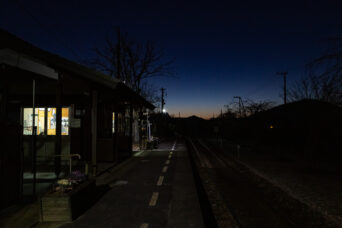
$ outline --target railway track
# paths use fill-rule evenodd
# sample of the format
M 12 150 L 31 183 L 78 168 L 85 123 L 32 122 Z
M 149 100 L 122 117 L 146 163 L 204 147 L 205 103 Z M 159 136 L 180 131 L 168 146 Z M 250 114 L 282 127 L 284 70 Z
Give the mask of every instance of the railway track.
M 213 211 L 218 227 L 281 227 L 303 227 L 303 226 L 290 219 L 280 211 L 277 211 L 270 201 L 265 198 L 265 194 L 247 178 L 243 170 L 239 170 L 234 167 L 234 162 L 226 157 L 221 153 L 212 148 L 202 140 L 194 139 L 189 141 L 189 145 L 199 173 L 201 178 Z

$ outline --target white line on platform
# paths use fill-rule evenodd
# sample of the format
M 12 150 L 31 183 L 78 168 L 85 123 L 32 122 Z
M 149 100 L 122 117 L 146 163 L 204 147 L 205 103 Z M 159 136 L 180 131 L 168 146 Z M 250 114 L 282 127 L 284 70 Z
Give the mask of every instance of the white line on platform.
M 163 173 L 166 173 L 168 168 L 168 166 L 164 166 L 162 170 Z
M 157 202 L 159 196 L 159 192 L 153 192 L 149 205 L 150 206 L 155 206 Z
M 145 223 L 141 224 L 140 228 L 148 228 L 149 224 L 148 223 Z
M 176 142 L 178 141 L 175 141 L 173 145 L 171 150 L 174 151 L 175 150 Z
M 141 155 L 143 155 L 141 154 L 145 152 L 146 151 L 141 151 L 136 153 L 132 156 L 137 157 L 139 157 Z
M 170 160 L 166 160 L 165 164 L 170 164 Z
M 157 183 L 157 186 L 161 186 L 163 182 L 164 178 L 164 176 L 160 176 Z

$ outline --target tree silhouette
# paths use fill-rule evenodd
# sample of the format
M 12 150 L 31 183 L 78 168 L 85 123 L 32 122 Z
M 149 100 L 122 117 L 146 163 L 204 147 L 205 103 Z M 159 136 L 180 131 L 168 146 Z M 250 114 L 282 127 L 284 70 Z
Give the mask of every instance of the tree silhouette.
M 318 58 L 307 64 L 307 76 L 301 79 L 295 83 L 289 91 L 289 96 L 291 100 L 310 99 L 315 99 L 331 103 L 342 106 L 342 42 L 342 38 L 335 38 L 333 39 L 329 39 L 330 46 L 327 50 L 325 54 Z
M 116 36 L 116 40 L 107 35 L 105 42 L 105 46 L 101 48 L 95 48 L 94 51 L 97 57 L 86 61 L 87 64 L 113 77 L 121 80 L 128 86 L 140 95 L 143 96 L 152 102 L 156 101 L 157 93 L 156 95 L 157 89 L 147 81 L 152 77 L 165 76 L 171 76 L 174 74 L 171 66 L 174 61 L 166 60 L 163 50 L 157 46 L 154 42 L 148 41 L 136 41 L 128 38 L 127 33 L 121 34 L 119 29 L 115 29 Z

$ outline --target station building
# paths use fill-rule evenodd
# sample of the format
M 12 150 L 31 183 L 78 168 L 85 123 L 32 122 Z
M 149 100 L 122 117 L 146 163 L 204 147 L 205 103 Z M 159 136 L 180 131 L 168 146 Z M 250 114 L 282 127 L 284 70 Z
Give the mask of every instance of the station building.
M 116 164 L 132 155 L 132 146 L 141 148 L 143 144 L 143 139 L 147 137 L 148 127 L 145 114 L 150 110 L 154 110 L 154 106 L 118 80 L 76 63 L 38 48 L 3 30 L 0 31 L 0 176 L 2 184 L 0 190 L 1 209 L 21 200 L 25 195 L 35 194 L 58 178 L 70 172 L 70 161 L 74 161 L 72 169 L 79 169 L 91 176 L 98 174 L 100 164 Z

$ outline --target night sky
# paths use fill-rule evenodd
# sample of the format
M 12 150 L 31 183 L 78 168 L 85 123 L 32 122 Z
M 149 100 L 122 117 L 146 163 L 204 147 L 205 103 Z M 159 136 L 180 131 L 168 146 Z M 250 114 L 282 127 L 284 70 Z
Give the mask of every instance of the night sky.
M 183 116 L 196 115 L 207 117 L 219 114 L 221 108 L 232 100 L 233 95 L 256 100 L 271 100 L 281 104 L 282 78 L 276 75 L 277 71 L 289 71 L 288 80 L 289 84 L 304 75 L 306 63 L 323 53 L 326 46 L 326 39 L 342 35 L 342 1 L 200 1 L 147 1 L 143 0 L 131 1 L 89 1 L 81 0 L 55 1 L 1 0 L 0 5 L 0 27 L 43 49 L 75 61 L 79 61 L 93 56 L 92 48 L 102 46 L 106 34 L 111 33 L 113 26 L 118 26 L 132 38 L 136 40 L 151 40 L 157 42 L 164 50 L 168 58 L 175 59 L 174 66 L 177 78 L 155 78 L 153 83 L 159 87 L 167 88 L 166 108 L 169 113 Z

